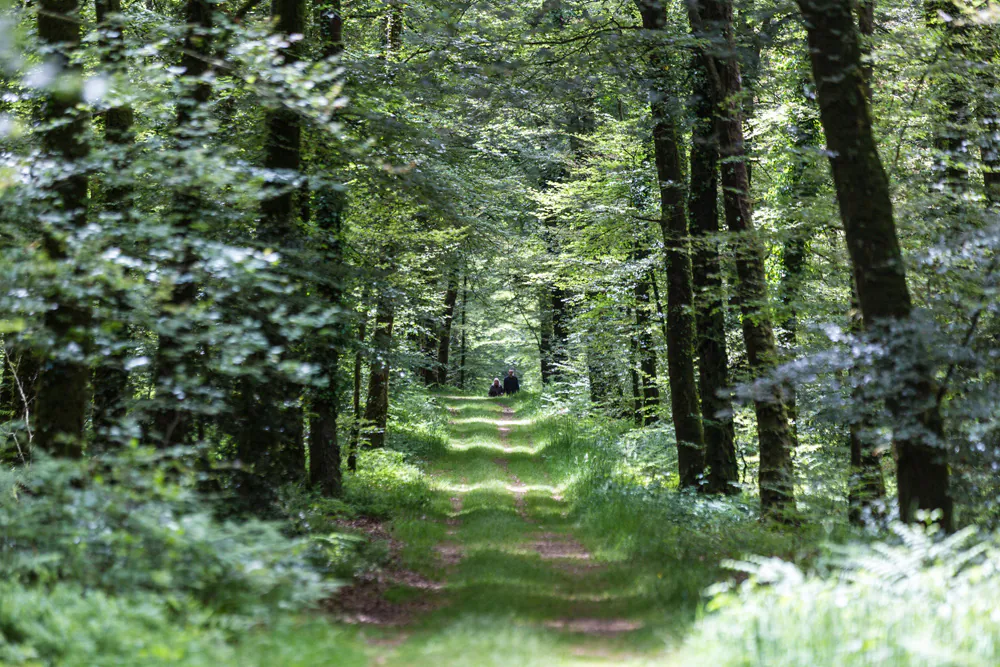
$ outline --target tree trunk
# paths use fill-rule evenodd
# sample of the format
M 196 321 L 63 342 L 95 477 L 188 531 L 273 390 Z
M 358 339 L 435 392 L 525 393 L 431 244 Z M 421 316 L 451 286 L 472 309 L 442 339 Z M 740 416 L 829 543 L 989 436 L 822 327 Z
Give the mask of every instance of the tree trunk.
M 661 206 L 660 225 L 664 241 L 667 281 L 668 338 L 668 369 L 672 413 L 678 449 L 678 462 L 681 486 L 696 487 L 705 470 L 704 435 L 695 376 L 694 348 L 696 327 L 694 320 L 692 274 L 685 203 L 684 175 L 681 164 L 677 124 L 666 99 L 670 93 L 654 78 L 650 88 L 650 103 L 653 122 L 653 139 Z M 664 31 L 666 26 L 666 7 L 661 0 L 637 0 L 645 30 Z M 662 59 L 654 49 L 651 59 L 651 70 L 656 73 L 663 69 Z
M 634 331 L 630 339 L 630 362 L 629 366 L 632 389 L 633 405 L 633 419 L 637 426 L 643 426 L 643 405 L 640 380 L 639 362 L 640 358 L 640 346 L 638 338 L 637 331 Z M 636 315 L 636 309 L 632 308 L 633 321 Z
M 122 180 L 128 161 L 127 155 L 134 143 L 133 124 L 134 115 L 131 106 L 123 105 L 107 109 L 104 119 L 106 145 L 112 153 L 110 183 L 104 192 L 102 204 L 105 211 L 127 224 L 133 221 L 133 191 L 130 183 Z M 120 344 L 108 357 L 97 364 L 93 372 L 93 408 L 92 423 L 95 434 L 99 440 L 104 440 L 109 430 L 125 416 L 128 374 L 124 366 L 128 348 Z M 127 68 L 123 30 L 121 0 L 95 0 L 95 11 L 103 49 L 102 63 L 110 75 L 122 75 Z M 126 309 L 125 294 L 115 293 L 110 296 L 119 311 Z M 119 323 L 117 332 L 122 338 L 128 335 L 127 323 Z
M 329 336 L 319 336 L 312 353 L 313 360 L 327 378 L 327 386 L 311 389 L 312 416 L 310 422 L 309 453 L 309 474 L 310 484 L 320 489 L 325 496 L 340 496 L 342 489 L 341 451 L 338 435 L 338 400 L 340 351 L 347 335 L 338 321 Z M 313 216 L 317 229 L 315 241 L 324 266 L 323 277 L 317 286 L 317 292 L 327 305 L 342 309 L 343 295 L 342 283 L 345 278 L 342 241 L 344 216 L 347 204 L 346 192 L 325 181 L 322 174 L 317 174 L 317 185 L 313 199 L 315 211 Z M 324 57 L 335 57 L 343 51 L 340 0 L 333 0 L 332 4 L 319 18 L 320 31 Z M 327 164 L 336 162 L 334 151 L 322 134 L 318 143 Z M 336 176 L 336 171 L 325 176 L 332 178 Z
M 845 232 L 865 327 L 889 348 L 895 347 L 891 325 L 908 321 L 912 309 L 903 260 L 896 233 L 888 180 L 880 160 L 872 131 L 870 112 L 865 96 L 857 29 L 852 20 L 852 0 L 797 0 L 807 24 L 811 62 L 842 222 Z M 952 527 L 952 500 L 949 494 L 949 473 L 937 392 L 932 373 L 918 352 L 906 377 L 900 379 L 896 392 L 886 400 L 897 423 L 894 438 L 898 455 L 897 474 L 900 514 L 904 521 L 914 521 L 916 509 L 942 510 L 945 529 Z
M 713 36 L 705 31 L 705 22 L 720 32 L 725 46 L 722 58 L 703 47 L 701 51 L 703 70 L 709 83 L 713 105 L 719 111 L 718 123 L 725 215 L 728 229 L 737 239 L 737 293 L 742 315 L 742 328 L 750 366 L 756 377 L 765 377 L 779 360 L 772 324 L 766 278 L 764 246 L 754 232 L 741 114 L 739 104 L 741 91 L 740 74 L 733 31 L 732 4 L 727 0 L 693 0 L 689 5 L 689 15 L 693 29 L 698 35 Z M 793 465 L 791 455 L 795 441 L 781 389 L 773 388 L 766 397 L 758 397 L 754 400 L 760 448 L 760 468 L 759 481 L 762 512 L 780 517 L 785 510 L 794 509 Z
M 445 386 L 448 380 L 449 358 L 454 312 L 458 296 L 458 284 L 457 273 L 453 273 L 448 282 L 445 297 L 445 310 L 438 343 L 437 366 L 437 376 L 436 381 L 439 386 Z
M 392 334 L 395 311 L 395 305 L 390 295 L 384 290 L 379 299 L 374 332 L 373 344 L 375 356 L 371 363 L 369 383 L 364 420 L 366 425 L 371 431 L 367 437 L 367 446 L 373 448 L 384 447 L 388 414 L 388 391 Z
M 89 370 L 85 357 L 90 348 L 91 313 L 84 299 L 66 296 L 59 289 L 48 295 L 55 307 L 46 310 L 43 320 L 57 347 L 56 353 L 43 360 L 37 392 L 35 445 L 51 455 L 74 458 L 82 456 Z M 60 168 L 46 187 L 53 207 L 62 216 L 57 226 L 45 226 L 43 248 L 51 261 L 62 263 L 70 259 L 66 236 L 87 224 L 88 180 L 82 166 L 89 153 L 86 115 L 80 110 L 83 105 L 79 87 L 74 84 L 67 89 L 46 91 L 43 98 L 41 142 L 44 155 L 60 164 Z M 80 45 L 81 31 L 77 0 L 40 0 L 37 16 L 37 33 L 43 49 L 50 49 L 49 58 L 58 69 L 60 76 L 75 77 L 83 75 L 73 58 Z
M 943 113 L 935 114 L 934 146 L 937 153 L 934 170 L 941 181 L 935 185 L 944 184 L 947 194 L 959 196 L 968 189 L 968 162 L 966 128 L 971 116 L 967 88 L 963 80 L 967 74 L 964 62 L 960 73 L 954 70 L 960 63 L 950 61 L 947 68 L 932 85 L 931 89 L 937 92 L 937 101 Z M 952 0 L 925 0 L 924 6 L 925 22 L 929 31 L 938 33 L 947 60 L 958 57 L 964 61 L 968 35 L 966 21 L 961 19 L 964 11 Z
M 563 382 L 566 378 L 566 372 L 570 364 L 569 343 L 569 322 L 570 318 L 569 307 L 566 302 L 569 295 L 566 288 L 555 286 L 551 288 L 551 298 L 552 364 L 550 371 L 550 378 L 556 382 Z
M 546 287 L 542 287 L 539 296 L 539 351 L 541 379 L 543 386 L 550 384 L 553 378 L 553 363 L 552 340 L 553 336 L 552 325 L 552 311 L 550 290 Z
M 458 385 L 460 390 L 465 390 L 466 364 L 466 326 L 468 290 L 468 278 L 466 274 L 463 278 L 463 285 L 461 315 L 461 335 L 460 352 L 459 375 L 459 381 Z
M 691 169 L 691 187 L 688 203 L 691 220 L 692 234 L 695 239 L 692 262 L 699 363 L 699 390 L 703 416 L 707 472 L 706 491 L 710 493 L 737 493 L 738 471 L 736 457 L 732 402 L 729 393 L 729 378 L 721 265 L 716 237 L 719 233 L 718 196 L 718 141 L 713 110 L 704 73 L 698 73 L 695 110 L 698 119 L 694 127 L 690 157 Z
M 186 338 L 194 333 L 189 322 L 183 320 L 175 326 L 164 327 L 160 332 L 155 366 L 156 374 L 155 386 L 157 406 L 153 422 L 154 438 L 158 445 L 165 447 L 185 441 L 192 424 L 192 416 L 182 397 L 186 394 L 182 385 L 200 373 L 198 355 L 189 352 Z M 196 145 L 201 135 L 196 120 L 199 110 L 210 100 L 211 86 L 204 78 L 210 67 L 212 48 L 213 4 L 206 0 L 187 0 L 184 9 L 186 29 L 180 66 L 184 71 L 185 82 L 177 104 L 177 147 L 182 150 Z M 171 273 L 177 276 L 189 276 L 196 261 L 190 237 L 202 207 L 202 197 L 198 185 L 184 184 L 175 192 L 174 205 L 175 233 L 183 238 L 182 257 L 170 262 Z M 169 321 L 182 316 L 196 301 L 198 288 L 194 280 L 180 280 L 173 285 L 169 301 L 162 309 L 162 316 Z
M 353 375 L 353 413 L 354 419 L 351 430 L 351 440 L 348 458 L 348 467 L 352 472 L 356 470 L 357 449 L 363 417 L 361 403 L 362 368 L 367 325 L 367 313 L 363 313 L 358 323 L 357 334 L 358 347 L 355 353 Z M 367 295 L 362 300 L 362 307 L 367 308 Z
M 241 440 L 241 459 L 255 465 L 261 474 L 277 474 L 290 480 L 298 480 L 305 472 L 305 456 L 303 438 L 303 416 L 299 400 L 299 388 L 286 378 L 266 368 L 264 383 L 248 378 L 243 379 L 244 409 L 249 410 Z M 264 167 L 268 174 L 265 179 L 258 241 L 268 246 L 288 248 L 299 245 L 300 235 L 297 223 L 296 190 L 287 180 L 299 172 L 301 164 L 301 123 L 296 111 L 282 107 L 268 112 L 266 119 L 267 133 L 265 142 Z M 271 11 L 277 35 L 283 38 L 304 32 L 303 0 L 272 0 Z M 259 312 L 263 332 L 272 346 L 281 347 L 286 345 L 279 328 L 265 313 Z M 339 193 L 331 193 L 329 201 L 318 203 L 327 211 L 317 211 L 317 215 L 339 218 L 340 213 L 334 210 L 338 205 Z M 299 61 L 297 45 L 292 43 L 280 51 L 281 64 L 288 65 Z M 325 398 L 318 397 L 317 413 L 322 413 L 321 420 L 335 419 L 329 396 Z M 329 372 L 329 365 L 335 360 L 324 350 L 324 367 L 330 382 L 335 382 L 336 371 Z M 336 429 L 327 422 L 319 431 L 326 437 Z M 332 464 L 327 451 L 316 465 Z M 322 485 L 329 490 L 329 477 Z M 330 294 L 323 294 L 324 300 L 332 298 Z M 338 224 L 326 219 L 325 224 Z
M 646 426 L 658 422 L 659 391 L 657 386 L 656 355 L 650 330 L 650 289 L 648 272 L 644 271 L 639 276 L 633 289 L 636 302 L 635 314 L 636 340 L 638 344 L 640 384 L 640 424 Z

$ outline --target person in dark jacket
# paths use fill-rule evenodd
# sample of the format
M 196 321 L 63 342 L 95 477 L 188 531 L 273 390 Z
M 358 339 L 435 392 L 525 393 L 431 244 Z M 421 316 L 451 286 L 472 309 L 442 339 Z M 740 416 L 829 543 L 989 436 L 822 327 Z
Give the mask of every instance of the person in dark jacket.
M 503 387 L 501 386 L 499 378 L 495 378 L 489 390 L 489 397 L 498 397 L 503 395 Z
M 503 390 L 506 395 L 511 395 L 516 394 L 519 390 L 519 380 L 515 375 L 515 370 L 510 369 L 507 377 L 504 377 Z

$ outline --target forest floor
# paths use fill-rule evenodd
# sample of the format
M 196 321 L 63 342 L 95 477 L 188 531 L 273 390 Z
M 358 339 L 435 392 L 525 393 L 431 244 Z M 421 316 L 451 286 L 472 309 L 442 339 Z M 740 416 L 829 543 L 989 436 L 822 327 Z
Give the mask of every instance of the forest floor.
M 521 665 L 662 663 L 668 632 L 651 587 L 627 563 L 602 561 L 589 551 L 575 531 L 564 493 L 567 471 L 545 454 L 546 445 L 532 416 L 517 400 L 492 400 L 444 395 L 438 399 L 448 411 L 449 446 L 427 464 L 435 492 L 429 508 L 420 515 L 395 520 L 388 531 L 375 523 L 366 527 L 375 536 L 389 540 L 390 566 L 343 591 L 333 604 L 338 614 L 357 625 L 372 650 L 373 665 Z

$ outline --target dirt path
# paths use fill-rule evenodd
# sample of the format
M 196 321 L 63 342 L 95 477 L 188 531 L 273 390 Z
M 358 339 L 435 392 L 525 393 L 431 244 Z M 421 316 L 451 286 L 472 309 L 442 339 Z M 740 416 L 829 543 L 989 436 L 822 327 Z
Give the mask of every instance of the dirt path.
M 408 665 L 526 665 L 639 663 L 633 648 L 644 640 L 644 611 L 622 565 L 601 562 L 576 535 L 560 481 L 566 473 L 555 469 L 544 454 L 547 443 L 521 400 L 490 401 L 452 396 L 441 400 L 448 413 L 449 441 L 446 453 L 430 462 L 428 471 L 434 482 L 434 499 L 427 513 L 395 522 L 390 540 L 398 556 L 367 590 L 378 598 L 377 602 L 348 590 L 345 597 L 360 596 L 365 601 L 354 606 L 378 611 L 353 615 L 373 647 L 373 664 Z

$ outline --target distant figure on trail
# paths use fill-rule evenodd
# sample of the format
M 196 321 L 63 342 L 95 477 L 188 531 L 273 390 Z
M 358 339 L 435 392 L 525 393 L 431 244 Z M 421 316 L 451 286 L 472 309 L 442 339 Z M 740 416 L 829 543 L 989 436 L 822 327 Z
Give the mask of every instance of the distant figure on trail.
M 499 378 L 495 378 L 492 385 L 489 390 L 489 397 L 497 397 L 502 396 L 504 391 L 502 386 L 501 386 Z
M 510 369 L 508 372 L 508 376 L 504 378 L 503 389 L 504 394 L 509 395 L 516 394 L 519 390 L 519 380 L 515 375 L 514 369 Z

